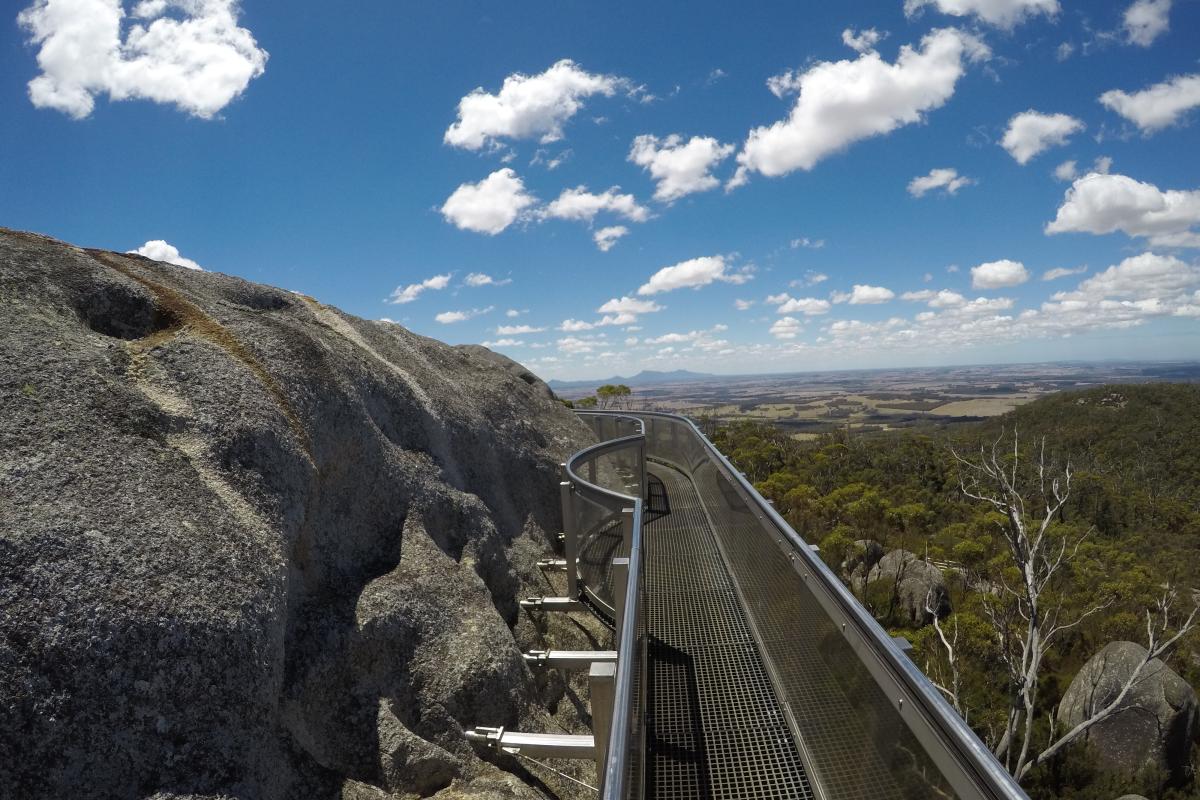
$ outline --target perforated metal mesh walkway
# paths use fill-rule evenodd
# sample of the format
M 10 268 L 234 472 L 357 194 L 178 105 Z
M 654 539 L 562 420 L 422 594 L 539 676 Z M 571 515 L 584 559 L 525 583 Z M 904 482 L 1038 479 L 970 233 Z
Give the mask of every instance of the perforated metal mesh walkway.
M 654 463 L 646 530 L 646 621 L 649 637 L 647 673 L 647 744 L 646 798 L 814 798 L 796 745 L 718 549 L 714 533 L 690 478 L 670 467 Z

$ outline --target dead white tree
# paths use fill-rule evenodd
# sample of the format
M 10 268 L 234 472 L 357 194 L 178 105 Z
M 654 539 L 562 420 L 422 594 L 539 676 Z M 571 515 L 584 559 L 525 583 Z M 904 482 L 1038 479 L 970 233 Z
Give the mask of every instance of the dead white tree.
M 926 673 L 930 675 L 934 686 L 946 696 L 955 710 L 966 720 L 968 715 L 961 699 L 961 674 L 959 666 L 959 652 L 958 648 L 959 630 L 957 615 L 953 617 L 953 632 L 949 638 L 943 628 L 933 601 L 934 593 L 932 589 L 927 594 L 925 600 L 925 610 L 932 620 L 932 624 L 938 636 L 946 657 L 949 679 L 940 681 L 933 678 L 932 665 L 927 664 Z
M 1001 575 L 999 596 L 986 595 L 982 605 L 994 628 L 1000 656 L 1013 689 L 1004 729 L 992 750 L 1017 781 L 1116 710 L 1146 665 L 1139 666 L 1116 700 L 1055 740 L 1052 725 L 1050 743 L 1035 754 L 1033 736 L 1041 670 L 1046 657 L 1062 634 L 1112 604 L 1111 598 L 1066 618 L 1063 613 L 1065 599 L 1060 589 L 1063 567 L 1071 563 L 1090 530 L 1072 540 L 1052 535 L 1051 524 L 1069 499 L 1073 472 L 1069 461 L 1060 469 L 1047 462 L 1045 437 L 1040 442 L 1031 474 L 1022 469 L 1018 432 L 1013 430 L 1011 458 L 1002 448 L 1004 433 L 988 448 L 980 447 L 978 460 L 967 459 L 951 450 L 960 468 L 960 489 L 966 496 L 990 505 L 1004 517 L 998 526 L 1019 577 L 1014 587 Z M 1147 663 L 1167 651 L 1195 625 L 1195 609 L 1175 634 L 1168 636 L 1174 591 L 1169 589 L 1154 611 L 1146 610 L 1149 641 Z M 949 640 L 939 626 L 937 632 L 952 666 L 956 668 L 955 638 Z M 947 693 L 959 708 L 954 684 Z

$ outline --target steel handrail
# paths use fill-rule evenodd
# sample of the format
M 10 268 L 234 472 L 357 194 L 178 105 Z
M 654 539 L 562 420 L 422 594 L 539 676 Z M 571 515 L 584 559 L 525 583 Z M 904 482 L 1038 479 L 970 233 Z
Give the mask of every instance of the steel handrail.
M 601 800 L 625 800 L 629 753 L 632 748 L 631 716 L 634 702 L 634 682 L 637 665 L 637 639 L 640 626 L 639 587 L 641 582 L 643 498 L 614 491 L 590 482 L 575 472 L 574 466 L 628 447 L 641 447 L 645 442 L 645 424 L 640 418 L 608 412 L 578 412 L 582 416 L 601 415 L 628 419 L 636 424 L 639 433 L 605 441 L 575 453 L 565 462 L 568 479 L 579 488 L 621 504 L 617 512 L 626 507 L 632 508 L 630 553 L 624 604 L 625 619 L 616 645 L 617 659 L 612 718 L 606 759 L 602 776 Z M 640 466 L 645 470 L 644 460 Z
M 943 747 L 966 774 L 974 778 L 969 787 L 953 786 L 961 795 L 963 788 L 976 790 L 965 795 L 1002 800 L 1028 800 L 1026 794 L 929 680 L 899 648 L 888 634 L 808 545 L 699 429 L 692 420 L 682 416 L 660 412 L 637 412 L 643 416 L 661 417 L 686 424 L 698 438 L 723 473 L 739 487 L 746 498 L 784 535 L 799 559 L 803 561 L 826 595 L 854 627 L 877 661 L 921 708 Z M 914 731 L 923 746 L 929 747 L 919 731 Z M 864 661 L 864 665 L 875 675 L 877 671 Z

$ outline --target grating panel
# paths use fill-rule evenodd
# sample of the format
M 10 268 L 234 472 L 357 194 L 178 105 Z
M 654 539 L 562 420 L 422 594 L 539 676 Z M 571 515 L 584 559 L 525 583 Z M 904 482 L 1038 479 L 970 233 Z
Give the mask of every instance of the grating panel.
M 644 778 L 647 798 L 814 798 L 792 736 L 723 562 L 707 517 L 690 479 L 670 467 L 655 465 L 650 485 L 652 514 L 646 528 L 645 611 L 649 635 L 646 708 L 647 768 Z M 655 499 L 656 486 L 663 495 Z

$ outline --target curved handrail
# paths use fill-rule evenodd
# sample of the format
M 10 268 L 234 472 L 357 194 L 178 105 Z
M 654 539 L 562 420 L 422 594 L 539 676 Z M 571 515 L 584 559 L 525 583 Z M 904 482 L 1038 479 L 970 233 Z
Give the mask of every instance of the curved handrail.
M 637 433 L 604 441 L 573 454 L 565 464 L 567 480 L 579 491 L 617 503 L 617 511 L 632 507 L 628 570 L 623 600 L 624 620 L 618 629 L 617 662 L 611 722 L 604 766 L 602 772 L 602 800 L 625 800 L 628 774 L 629 756 L 632 749 L 635 677 L 640 661 L 638 654 L 638 639 L 640 627 L 640 589 L 641 583 L 643 499 L 598 485 L 583 477 L 576 468 L 608 454 L 629 448 L 638 448 L 643 488 L 645 465 L 644 457 L 645 425 L 641 418 L 605 412 L 581 412 L 580 416 L 600 416 L 622 418 L 634 423 Z

